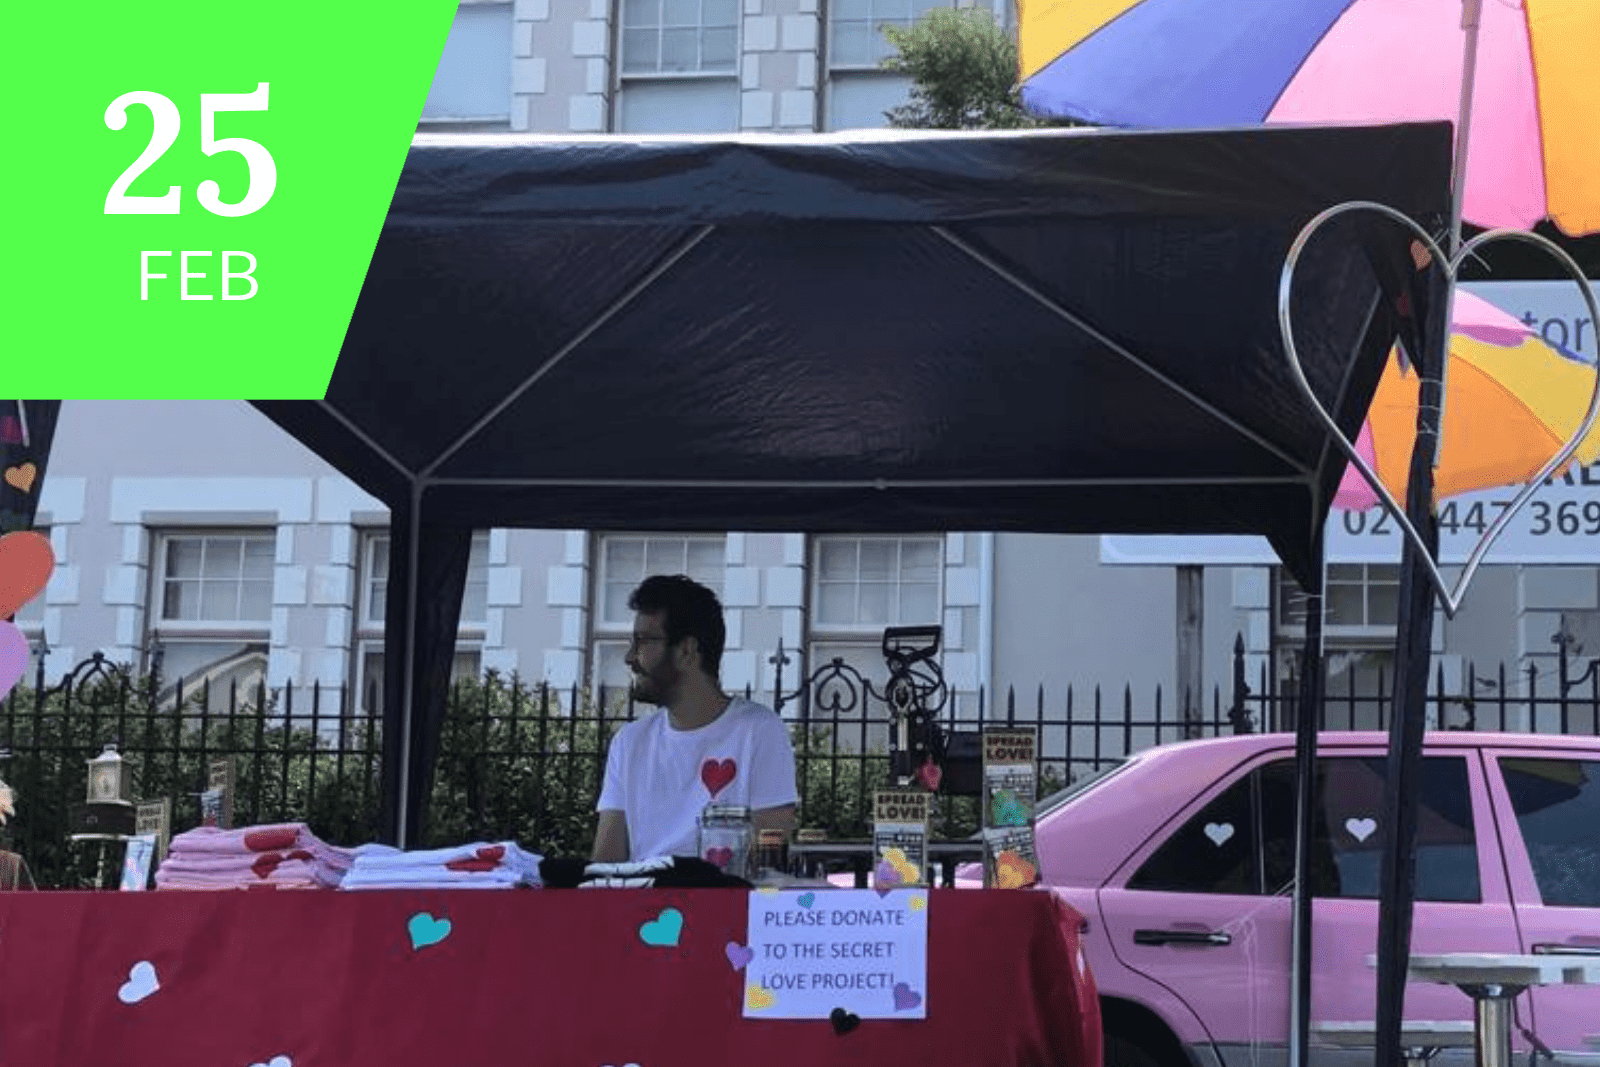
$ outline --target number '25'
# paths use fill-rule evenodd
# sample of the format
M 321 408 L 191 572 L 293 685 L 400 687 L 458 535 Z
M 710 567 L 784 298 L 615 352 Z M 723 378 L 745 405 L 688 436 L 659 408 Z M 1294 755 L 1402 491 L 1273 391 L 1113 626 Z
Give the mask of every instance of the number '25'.
M 247 216 L 267 204 L 276 189 L 277 174 L 274 160 L 266 148 L 252 140 L 235 137 L 218 139 L 215 135 L 215 122 L 218 112 L 268 110 L 269 83 L 262 82 L 249 94 L 201 94 L 201 149 L 207 157 L 223 152 L 236 152 L 245 158 L 249 175 L 245 197 L 232 205 L 221 200 L 218 182 L 209 179 L 200 183 L 196 193 L 201 206 L 217 215 L 229 217 Z M 107 194 L 104 210 L 106 214 L 179 214 L 181 187 L 172 185 L 162 196 L 129 195 L 127 188 L 177 141 L 181 122 L 177 106 L 164 95 L 148 91 L 131 91 L 113 100 L 105 112 L 104 123 L 115 132 L 126 126 L 128 107 L 137 104 L 149 108 L 154 120 L 151 140 L 142 153 L 116 180 Z

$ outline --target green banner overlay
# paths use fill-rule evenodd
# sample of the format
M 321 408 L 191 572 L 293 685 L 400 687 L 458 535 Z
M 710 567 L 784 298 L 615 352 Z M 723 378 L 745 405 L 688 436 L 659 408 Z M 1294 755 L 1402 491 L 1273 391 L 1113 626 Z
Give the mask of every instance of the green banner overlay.
M 456 8 L 454 0 L 397 0 L 377 6 L 284 1 L 259 8 L 173 0 L 146 7 L 78 11 L 32 3 L 6 5 L 0 23 L 6 58 L 0 69 L 11 119 L 0 177 L 0 359 L 7 396 L 76 398 L 311 398 L 323 395 Z

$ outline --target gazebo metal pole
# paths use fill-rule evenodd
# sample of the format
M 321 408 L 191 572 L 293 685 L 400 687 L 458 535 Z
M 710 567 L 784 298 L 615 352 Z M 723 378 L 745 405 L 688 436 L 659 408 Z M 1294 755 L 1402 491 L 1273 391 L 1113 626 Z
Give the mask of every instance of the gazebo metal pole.
M 1291 941 L 1291 1002 L 1289 1067 L 1307 1067 L 1309 1060 L 1313 907 L 1311 872 L 1311 845 L 1314 828 L 1317 743 L 1324 716 L 1325 669 L 1322 655 L 1325 575 L 1325 565 L 1319 565 L 1318 587 L 1309 597 L 1296 718 L 1296 799 L 1295 874 L 1293 891 Z
M 1415 353 L 1419 374 L 1417 437 L 1410 464 L 1406 512 L 1423 542 L 1422 549 L 1405 538 L 1400 576 L 1395 678 L 1383 803 L 1385 841 L 1380 871 L 1375 1032 L 1375 1067 L 1402 1067 L 1401 1037 L 1414 908 L 1418 793 L 1435 602 L 1427 564 L 1438 559 L 1438 530 L 1433 506 L 1434 470 L 1437 465 L 1451 314 L 1449 289 L 1441 300 L 1429 302 L 1421 352 Z M 1482 0 L 1461 0 L 1464 41 L 1461 94 L 1455 133 L 1450 227 L 1446 255 L 1455 256 L 1461 245 L 1460 234 Z

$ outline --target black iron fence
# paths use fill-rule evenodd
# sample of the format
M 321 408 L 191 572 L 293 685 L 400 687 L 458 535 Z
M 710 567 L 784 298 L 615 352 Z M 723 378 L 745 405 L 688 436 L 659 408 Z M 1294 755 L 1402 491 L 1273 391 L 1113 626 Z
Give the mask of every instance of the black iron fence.
M 140 799 L 172 798 L 174 833 L 196 826 L 209 762 L 225 755 L 236 760 L 235 819 L 240 824 L 304 820 L 328 841 L 348 845 L 376 839 L 381 745 L 380 716 L 357 708 L 343 687 L 227 689 L 167 690 L 96 654 L 51 686 L 41 674 L 0 703 L 0 775 L 16 792 L 16 814 L 0 832 L 0 846 L 24 854 L 41 885 L 80 886 L 94 877 L 96 856 L 72 841 L 76 806 L 84 800 L 87 762 L 113 743 L 128 764 Z M 638 711 L 624 693 L 533 686 L 492 674 L 480 682 L 463 682 L 450 695 L 422 846 L 513 838 L 547 854 L 583 854 L 589 849 L 607 742 Z M 1043 791 L 1049 791 L 1152 745 L 1195 737 L 1292 729 L 1296 712 L 1293 680 L 1275 685 L 1264 669 L 1248 680 L 1243 645 L 1236 644 L 1232 684 L 1213 688 L 1204 700 L 1172 699 L 1158 687 L 1139 695 L 1130 684 L 1116 692 L 1006 688 L 1000 695 L 948 693 L 937 721 L 961 731 L 1002 724 L 1037 728 Z M 872 792 L 890 781 L 890 714 L 880 686 L 838 660 L 822 665 L 788 690 L 780 650 L 774 694 L 753 694 L 777 707 L 791 723 L 799 777 L 801 827 L 822 829 L 835 839 L 867 835 Z M 1553 667 L 1468 673 L 1452 687 L 1441 670 L 1433 681 L 1427 711 L 1433 727 L 1600 734 L 1600 683 L 1591 664 L 1574 665 L 1563 648 Z M 1392 711 L 1385 678 L 1369 692 L 1330 690 L 1324 706 L 1325 729 L 1385 729 Z M 937 836 L 961 837 L 977 830 L 977 811 L 972 798 L 943 796 L 935 804 Z

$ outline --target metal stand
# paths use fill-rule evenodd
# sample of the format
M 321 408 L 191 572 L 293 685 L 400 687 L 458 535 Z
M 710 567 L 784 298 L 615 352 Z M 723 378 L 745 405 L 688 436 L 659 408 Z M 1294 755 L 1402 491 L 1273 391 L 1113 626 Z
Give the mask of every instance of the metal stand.
M 1510 1023 L 1513 1000 L 1527 987 L 1519 985 L 1497 983 L 1461 984 L 1462 991 L 1473 998 L 1475 1010 L 1475 1047 L 1477 1067 L 1511 1067 Z

